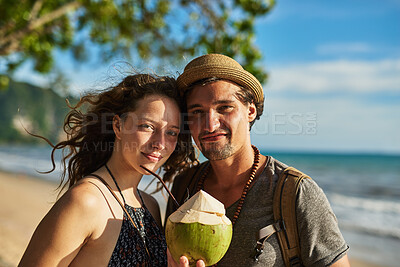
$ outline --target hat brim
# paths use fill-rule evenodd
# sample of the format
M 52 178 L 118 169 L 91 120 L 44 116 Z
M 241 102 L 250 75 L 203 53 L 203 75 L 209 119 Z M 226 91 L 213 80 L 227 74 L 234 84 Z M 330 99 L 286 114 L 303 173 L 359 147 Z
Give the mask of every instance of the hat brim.
M 236 68 L 232 68 L 219 65 L 210 65 L 204 66 L 193 67 L 185 71 L 178 77 L 177 81 L 178 87 L 182 94 L 187 90 L 190 85 L 200 80 L 208 78 L 215 77 L 232 81 L 242 86 L 251 90 L 254 94 L 256 103 L 263 101 L 263 90 L 261 85 L 259 81 L 250 73 L 245 70 Z

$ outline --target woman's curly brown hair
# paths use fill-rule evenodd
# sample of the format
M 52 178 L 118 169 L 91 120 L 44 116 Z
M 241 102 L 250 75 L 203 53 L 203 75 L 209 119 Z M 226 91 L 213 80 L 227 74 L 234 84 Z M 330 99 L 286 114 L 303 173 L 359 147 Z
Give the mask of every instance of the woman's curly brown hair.
M 53 146 L 51 157 L 53 168 L 48 173 L 55 170 L 54 152 L 61 148 L 63 152 L 62 162 L 63 166 L 63 170 L 61 177 L 60 187 L 63 189 L 68 185 L 68 189 L 72 186 L 79 180 L 95 171 L 104 165 L 110 158 L 114 148 L 115 134 L 112 127 L 112 120 L 115 115 L 120 116 L 128 112 L 135 111 L 138 101 L 149 95 L 154 95 L 166 96 L 174 100 L 182 110 L 182 102 L 177 88 L 175 79 L 170 77 L 158 77 L 148 74 L 137 74 L 128 76 L 119 84 L 100 93 L 90 94 L 84 95 L 74 107 L 70 106 L 71 110 L 67 115 L 64 124 L 64 130 L 67 135 L 67 140 L 60 142 Z M 163 180 L 166 182 L 170 182 L 174 176 L 189 167 L 198 164 L 193 146 L 191 140 L 190 134 L 182 119 L 181 131 L 178 137 L 176 148 L 170 157 L 162 167 L 164 171 Z M 158 185 L 158 190 L 162 188 Z M 66 175 L 68 178 L 65 182 Z

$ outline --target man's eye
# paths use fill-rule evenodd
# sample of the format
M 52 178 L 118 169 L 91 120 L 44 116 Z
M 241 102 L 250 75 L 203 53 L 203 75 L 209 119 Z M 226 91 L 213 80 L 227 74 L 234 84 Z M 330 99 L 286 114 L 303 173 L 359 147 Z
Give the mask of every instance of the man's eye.
M 197 115 L 203 113 L 202 110 L 194 110 L 190 112 L 190 115 Z
M 225 105 L 227 106 L 223 106 L 219 107 L 219 111 L 222 112 L 229 112 L 230 111 L 235 107 L 231 106 Z

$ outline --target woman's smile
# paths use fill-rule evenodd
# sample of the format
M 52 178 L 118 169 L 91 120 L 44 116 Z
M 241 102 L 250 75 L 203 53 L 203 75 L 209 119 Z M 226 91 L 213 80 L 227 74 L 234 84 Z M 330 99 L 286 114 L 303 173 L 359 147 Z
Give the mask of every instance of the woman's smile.
M 154 152 L 149 154 L 147 153 L 142 152 L 142 153 L 149 161 L 154 162 L 159 162 L 163 158 L 160 153 L 154 153 Z

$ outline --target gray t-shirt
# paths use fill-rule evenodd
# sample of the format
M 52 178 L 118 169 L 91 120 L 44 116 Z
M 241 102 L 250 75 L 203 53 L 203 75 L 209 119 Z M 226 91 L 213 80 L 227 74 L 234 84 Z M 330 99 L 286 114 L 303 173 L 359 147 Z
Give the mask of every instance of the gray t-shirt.
M 219 267 L 228 266 L 284 266 L 283 260 L 276 234 L 274 234 L 265 242 L 263 252 L 259 257 L 258 263 L 254 260 L 253 255 L 257 240 L 257 236 L 259 229 L 274 223 L 273 214 L 273 198 L 274 192 L 279 175 L 287 166 L 271 157 L 269 157 L 269 161 L 261 175 L 254 182 L 253 187 L 249 190 L 243 205 L 240 215 L 235 224 L 233 238 L 230 246 L 226 254 L 218 264 Z M 328 266 L 343 256 L 347 250 L 348 247 L 338 227 L 337 220 L 322 189 L 311 179 L 306 179 L 301 182 L 297 203 L 296 212 L 300 242 L 302 262 L 306 266 Z M 227 208 L 227 216 L 232 219 L 237 207 L 237 202 Z
M 255 262 L 253 257 L 257 240 L 258 231 L 262 228 L 273 223 L 273 197 L 278 177 L 287 166 L 273 158 L 269 156 L 269 161 L 261 175 L 255 180 L 253 185 L 248 192 L 238 219 L 235 224 L 232 242 L 226 254 L 218 264 L 218 267 L 230 266 L 228 267 L 243 266 L 247 267 L 256 266 L 284 266 L 280 247 L 275 233 L 265 243 L 263 252 L 259 257 L 259 261 Z M 297 201 L 296 214 L 300 243 L 302 263 L 306 266 L 328 266 L 343 256 L 348 248 L 338 227 L 337 220 L 323 192 L 313 180 L 305 179 L 301 183 Z M 201 175 L 201 168 L 195 167 L 177 176 L 174 181 L 172 192 L 182 204 L 190 191 L 193 196 L 197 187 L 198 180 Z M 227 216 L 232 220 L 237 206 L 237 202 L 227 208 Z M 166 219 L 176 209 L 170 198 L 166 210 Z

